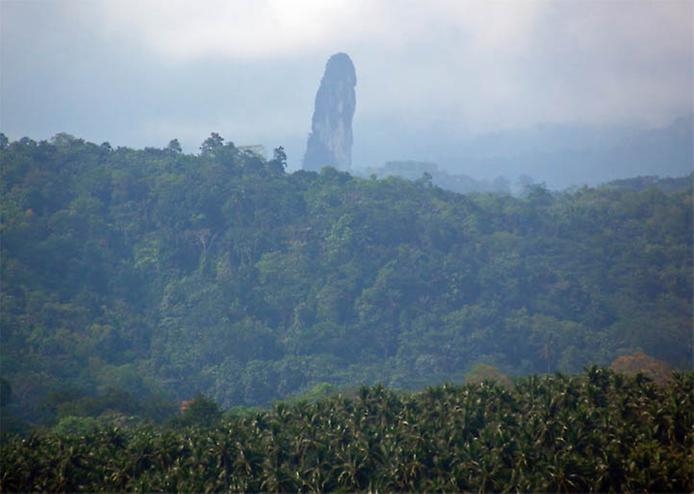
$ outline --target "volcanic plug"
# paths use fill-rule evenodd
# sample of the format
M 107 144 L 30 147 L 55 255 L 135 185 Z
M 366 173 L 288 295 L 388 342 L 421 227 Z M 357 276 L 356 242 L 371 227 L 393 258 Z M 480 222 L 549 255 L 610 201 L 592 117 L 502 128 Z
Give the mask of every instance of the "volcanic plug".
M 323 166 L 332 166 L 340 170 L 347 171 L 351 169 L 351 156 L 353 139 L 352 128 L 352 121 L 356 105 L 355 87 L 356 83 L 356 74 L 354 66 L 349 56 L 344 53 L 337 53 L 329 58 L 316 96 L 311 131 L 309 135 L 302 169 L 319 171 Z

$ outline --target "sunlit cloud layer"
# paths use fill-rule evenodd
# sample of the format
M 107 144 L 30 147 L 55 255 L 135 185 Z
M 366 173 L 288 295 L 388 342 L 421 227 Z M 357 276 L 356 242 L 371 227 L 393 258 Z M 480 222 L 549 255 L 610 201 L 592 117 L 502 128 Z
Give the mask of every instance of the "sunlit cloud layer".
M 181 62 L 199 58 L 218 57 L 230 59 L 250 59 L 286 57 L 309 51 L 318 51 L 325 43 L 341 43 L 350 38 L 350 32 L 343 27 L 359 21 L 359 11 L 366 9 L 361 1 L 343 1 L 321 2 L 317 1 L 239 0 L 232 1 L 214 0 L 195 2 L 183 0 L 126 0 L 115 2 L 105 2 L 91 6 L 101 21 L 103 30 L 111 35 L 127 38 L 167 59 Z
M 514 51 L 523 46 L 534 21 L 541 11 L 542 4 L 533 2 L 478 2 L 443 1 L 421 2 L 345 0 L 320 1 L 316 0 L 209 0 L 201 2 L 186 0 L 126 0 L 115 2 L 102 2 L 90 5 L 108 35 L 132 38 L 161 55 L 174 60 L 188 60 L 201 57 L 219 56 L 234 59 L 288 56 L 325 51 L 325 46 L 356 45 L 369 46 L 377 51 L 381 48 L 405 47 L 419 40 L 424 42 L 440 31 L 447 32 L 458 31 L 463 38 L 477 47 L 493 48 L 503 52 Z

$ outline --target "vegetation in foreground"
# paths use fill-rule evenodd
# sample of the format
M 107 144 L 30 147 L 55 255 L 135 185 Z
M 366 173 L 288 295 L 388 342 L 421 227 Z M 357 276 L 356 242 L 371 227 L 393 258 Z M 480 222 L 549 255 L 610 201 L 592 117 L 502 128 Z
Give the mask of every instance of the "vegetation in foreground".
M 657 384 L 642 375 L 631 377 L 594 367 L 578 376 L 524 377 L 511 386 L 490 381 L 462 386 L 440 386 L 415 394 L 398 394 L 382 387 L 362 388 L 351 396 L 337 395 L 314 402 L 275 405 L 272 411 L 221 417 L 217 408 L 204 398 L 191 404 L 177 425 L 162 427 L 148 425 L 97 427 L 90 430 L 35 433 L 26 439 L 16 438 L 1 446 L 1 492 L 130 491 L 203 492 L 226 491 L 510 491 L 692 491 L 694 487 L 694 397 L 694 373 L 674 374 L 665 384 Z

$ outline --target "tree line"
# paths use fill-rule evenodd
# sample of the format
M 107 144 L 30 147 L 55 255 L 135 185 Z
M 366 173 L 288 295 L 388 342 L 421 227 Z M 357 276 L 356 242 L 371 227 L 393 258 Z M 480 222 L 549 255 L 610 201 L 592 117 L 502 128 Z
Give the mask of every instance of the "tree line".
M 594 367 L 577 376 L 523 377 L 509 387 L 489 380 L 464 386 L 439 385 L 418 393 L 396 393 L 383 387 L 362 387 L 350 395 L 339 394 L 313 402 L 279 403 L 270 411 L 222 417 L 204 402 L 187 410 L 184 423 L 167 427 L 147 425 L 103 425 L 85 429 L 35 433 L 25 439 L 16 438 L 0 446 L 0 489 L 5 492 L 143 491 L 148 492 L 297 492 L 301 491 L 494 492 L 690 492 L 694 486 L 692 421 L 694 373 L 675 374 L 661 386 L 642 376 L 630 377 Z
M 580 371 L 589 364 L 608 365 L 616 358 L 641 351 L 677 369 L 692 368 L 692 188 L 600 187 L 553 192 L 540 185 L 529 186 L 520 198 L 502 194 L 457 194 L 433 186 L 429 180 L 357 178 L 336 170 L 286 172 L 286 154 L 278 147 L 270 160 L 239 148 L 213 133 L 196 155 L 183 153 L 176 140 L 164 148 L 133 149 L 92 143 L 61 133 L 49 141 L 0 139 L 2 269 L 0 374 L 13 391 L 2 420 L 13 414 L 31 424 L 54 424 L 67 417 L 95 417 L 115 411 L 159 420 L 176 412 L 176 403 L 204 393 L 224 407 L 263 405 L 322 386 L 346 387 L 381 383 L 397 389 L 418 389 L 446 381 L 461 382 L 474 366 L 483 362 L 511 375 Z

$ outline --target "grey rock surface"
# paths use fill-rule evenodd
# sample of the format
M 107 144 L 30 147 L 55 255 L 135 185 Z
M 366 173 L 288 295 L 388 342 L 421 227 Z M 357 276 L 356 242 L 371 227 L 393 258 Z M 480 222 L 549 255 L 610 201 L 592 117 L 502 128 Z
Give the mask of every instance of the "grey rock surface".
M 354 66 L 349 56 L 344 53 L 337 53 L 329 58 L 316 96 L 311 131 L 308 138 L 305 156 L 303 162 L 303 169 L 317 171 L 326 166 L 332 166 L 340 170 L 346 171 L 350 170 L 353 138 L 352 129 L 352 121 L 356 105 L 355 87 L 356 83 L 356 75 Z

